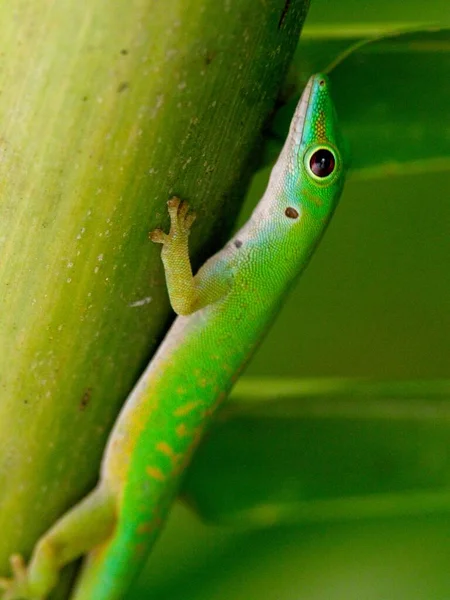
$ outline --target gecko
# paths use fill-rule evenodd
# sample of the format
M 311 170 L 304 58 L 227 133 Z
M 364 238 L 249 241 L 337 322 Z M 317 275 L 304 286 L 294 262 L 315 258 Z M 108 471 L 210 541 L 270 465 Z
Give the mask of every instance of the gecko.
M 277 314 L 288 291 L 308 263 L 334 212 L 343 188 L 346 169 L 340 132 L 327 76 L 317 73 L 310 78 L 297 105 L 284 146 L 271 172 L 267 188 L 248 221 L 219 252 L 205 262 L 194 277 L 189 257 L 188 240 L 195 216 L 185 201 L 173 197 L 168 203 L 171 230 L 167 233 L 158 228 L 149 234 L 152 241 L 162 245 L 161 254 L 171 306 L 178 316 L 126 401 L 107 442 L 97 487 L 58 520 L 37 542 L 28 565 L 18 553 L 11 556 L 12 578 L 0 578 L 0 599 L 5 600 L 44 600 L 56 584 L 60 569 L 78 557 L 86 555 L 81 572 L 71 596 L 73 600 L 123 600 L 159 534 L 179 488 L 183 473 L 205 430 Z

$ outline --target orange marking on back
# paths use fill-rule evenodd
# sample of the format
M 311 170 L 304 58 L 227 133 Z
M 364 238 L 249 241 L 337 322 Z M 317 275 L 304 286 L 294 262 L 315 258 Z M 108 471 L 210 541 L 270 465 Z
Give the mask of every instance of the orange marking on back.
M 180 423 L 176 428 L 176 433 L 178 437 L 184 437 L 188 435 L 189 433 L 187 427 L 185 423 Z
M 188 414 L 194 410 L 203 403 L 200 401 L 191 401 L 179 407 L 174 411 L 173 415 L 177 417 L 184 416 Z
M 154 530 L 155 526 L 155 522 L 153 521 L 147 521 L 149 522 L 144 522 L 138 525 L 137 529 L 136 527 L 136 532 L 138 535 L 142 535 L 150 533 Z
M 173 475 L 177 476 L 181 474 L 185 469 L 191 461 L 192 455 L 200 440 L 202 436 L 203 431 L 203 427 L 199 425 L 193 432 L 193 436 L 188 448 L 184 455 L 180 456 L 180 459 L 174 468 Z
M 163 481 L 165 480 L 165 476 L 163 472 L 157 467 L 151 466 L 147 466 L 146 471 L 147 474 L 154 479 L 159 481 Z
M 143 543 L 139 543 L 134 546 L 133 553 L 136 558 L 139 558 L 143 556 L 147 553 L 147 544 Z
M 174 458 L 175 454 L 174 450 L 172 448 L 168 443 L 163 441 L 164 442 L 158 442 L 156 446 L 156 450 L 160 452 L 166 456 L 170 458 Z

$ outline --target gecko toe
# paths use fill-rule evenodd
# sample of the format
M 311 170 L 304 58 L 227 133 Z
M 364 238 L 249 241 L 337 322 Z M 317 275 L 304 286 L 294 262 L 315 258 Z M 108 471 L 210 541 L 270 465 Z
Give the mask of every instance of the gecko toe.
M 184 225 L 186 230 L 190 230 L 190 229 L 196 218 L 196 214 L 194 212 L 190 212 L 192 213 L 187 214 L 185 218 Z
M 185 218 L 189 210 L 189 206 L 187 202 L 185 201 L 181 201 L 178 208 L 178 217 L 182 222 Z
M 167 238 L 167 234 L 166 234 L 160 229 L 155 229 L 149 233 L 149 239 L 155 243 L 159 243 L 163 244 L 166 240 Z
M 173 197 L 167 202 L 168 210 L 171 219 L 172 219 L 176 218 L 177 212 L 178 214 L 179 207 L 182 202 L 179 198 L 175 197 Z

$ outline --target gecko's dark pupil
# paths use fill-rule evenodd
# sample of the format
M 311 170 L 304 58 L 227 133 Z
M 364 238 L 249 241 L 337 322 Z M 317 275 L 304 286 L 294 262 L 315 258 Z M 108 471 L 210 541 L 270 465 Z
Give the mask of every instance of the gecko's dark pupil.
M 310 159 L 310 167 L 312 172 L 318 177 L 323 178 L 328 176 L 334 171 L 335 165 L 335 160 L 334 156 L 332 152 L 326 149 L 320 149 L 313 154 Z

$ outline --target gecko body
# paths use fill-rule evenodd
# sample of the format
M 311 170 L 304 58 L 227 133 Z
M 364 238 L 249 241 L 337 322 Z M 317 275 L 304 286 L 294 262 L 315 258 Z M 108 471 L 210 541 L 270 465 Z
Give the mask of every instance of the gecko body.
M 124 597 L 158 535 L 179 486 L 182 474 L 217 407 L 226 396 L 274 318 L 292 284 L 304 268 L 323 234 L 336 206 L 343 187 L 345 169 L 341 149 L 341 139 L 326 77 L 319 74 L 310 79 L 297 106 L 284 147 L 274 168 L 266 191 L 249 220 L 218 253 L 208 260 L 194 277 L 188 256 L 188 237 L 194 218 L 186 203 L 174 198 L 168 204 L 171 226 L 168 234 L 156 229 L 151 235 L 153 241 L 162 244 L 162 256 L 171 303 L 179 315 L 125 404 L 111 433 L 103 459 L 99 484 L 89 495 L 65 515 L 38 541 L 27 568 L 17 555 L 12 557 L 13 579 L 0 581 L 4 600 L 42 600 L 55 585 L 60 567 L 78 556 L 87 554 L 82 572 L 72 596 L 73 600 L 120 600 Z

